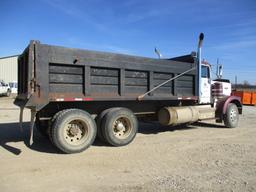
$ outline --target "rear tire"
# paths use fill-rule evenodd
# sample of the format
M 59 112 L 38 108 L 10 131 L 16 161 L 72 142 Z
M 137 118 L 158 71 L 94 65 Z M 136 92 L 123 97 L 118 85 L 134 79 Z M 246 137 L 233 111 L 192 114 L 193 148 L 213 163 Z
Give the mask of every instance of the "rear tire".
M 102 131 L 104 137 L 108 143 L 114 146 L 123 146 L 128 144 L 133 141 L 135 137 L 138 130 L 138 123 L 137 119 L 133 113 L 133 112 L 128 109 L 124 108 L 117 108 L 117 109 L 109 111 L 104 117 L 102 121 L 101 127 Z
M 75 110 L 77 109 L 75 109 L 71 108 L 73 109 L 68 109 L 59 111 L 56 113 L 55 114 L 51 119 L 49 122 L 49 125 L 47 131 L 49 138 L 53 145 L 55 145 L 53 141 L 52 132 L 52 127 L 57 117 L 68 110 L 70 111 Z
M 233 128 L 237 127 L 239 119 L 239 114 L 237 106 L 233 103 L 229 103 L 227 109 L 227 111 L 224 117 L 224 122 L 225 126 L 229 128 Z
M 108 108 L 110 109 L 106 109 L 100 113 L 101 114 L 96 117 L 97 129 L 97 135 L 98 139 L 99 139 L 104 142 L 107 142 L 104 136 L 102 128 L 102 123 L 103 119 L 107 113 L 109 113 L 111 111 L 119 109 L 120 108 Z
M 88 148 L 94 141 L 96 136 L 96 124 L 94 120 L 89 113 L 79 109 L 67 109 L 58 114 L 52 125 L 51 132 L 52 140 L 56 147 L 58 148 L 65 153 L 76 153 L 81 152 Z

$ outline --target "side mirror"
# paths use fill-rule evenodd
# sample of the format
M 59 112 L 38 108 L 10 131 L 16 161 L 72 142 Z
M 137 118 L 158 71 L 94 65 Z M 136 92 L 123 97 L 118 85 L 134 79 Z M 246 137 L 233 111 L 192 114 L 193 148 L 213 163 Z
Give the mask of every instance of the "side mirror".
M 159 50 L 155 47 L 155 52 L 158 56 L 159 59 L 163 58 L 162 57 L 162 55 Z

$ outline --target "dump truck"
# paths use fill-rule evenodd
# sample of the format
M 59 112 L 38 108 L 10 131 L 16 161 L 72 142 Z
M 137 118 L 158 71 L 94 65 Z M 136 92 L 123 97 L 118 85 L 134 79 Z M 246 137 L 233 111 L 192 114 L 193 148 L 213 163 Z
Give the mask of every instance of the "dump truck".
M 96 136 L 104 142 L 114 146 L 124 146 L 133 141 L 138 130 L 138 120 L 158 121 L 163 125 L 187 124 L 210 119 L 214 119 L 219 123 L 224 122 L 226 127 L 232 128 L 238 126 L 239 116 L 242 112 L 242 105 L 239 97 L 231 96 L 231 86 L 229 80 L 218 79 L 212 80 L 211 73 L 211 65 L 205 61 L 201 59 L 201 52 L 204 36 L 202 32 L 199 37 L 197 51 L 190 54 L 172 58 L 160 59 L 77 49 L 47 45 L 33 40 L 18 58 L 18 94 L 14 102 L 20 109 L 20 123 L 22 129 L 23 110 L 28 107 L 31 111 L 30 134 L 30 143 L 33 143 L 34 125 L 43 134 L 47 136 L 58 149 L 65 153 L 76 153 L 84 151 L 94 142 Z

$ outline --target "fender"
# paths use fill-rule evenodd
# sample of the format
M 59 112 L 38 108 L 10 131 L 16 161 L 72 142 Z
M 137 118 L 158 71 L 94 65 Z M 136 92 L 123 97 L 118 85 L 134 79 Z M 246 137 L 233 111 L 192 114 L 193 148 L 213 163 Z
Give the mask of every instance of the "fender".
M 216 111 L 216 117 L 222 120 L 223 119 L 223 115 L 225 115 L 227 111 L 227 108 L 229 103 L 233 103 L 236 104 L 237 108 L 238 108 L 239 114 L 242 114 L 242 109 L 241 98 L 236 96 L 228 96 L 223 98 L 218 101 L 217 100 Z

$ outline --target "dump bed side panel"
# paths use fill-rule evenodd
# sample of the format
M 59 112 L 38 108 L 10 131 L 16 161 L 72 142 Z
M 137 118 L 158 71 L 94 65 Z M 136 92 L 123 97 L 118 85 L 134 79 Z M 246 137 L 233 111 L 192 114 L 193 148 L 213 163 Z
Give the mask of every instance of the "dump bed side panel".
M 19 65 L 19 74 L 27 64 L 30 70 L 26 70 L 25 74 L 19 77 L 19 90 L 26 91 L 28 100 L 25 106 L 30 107 L 36 106 L 37 111 L 51 101 L 96 100 L 102 101 L 123 100 L 137 100 L 139 95 L 143 94 L 156 86 L 181 73 L 194 67 L 194 63 L 175 61 L 173 60 L 155 59 L 117 54 L 66 48 L 46 45 L 34 41 L 34 48 L 27 52 L 24 52 L 21 58 L 27 56 L 32 58 L 31 62 L 25 61 Z M 195 88 L 196 71 L 194 70 L 182 76 L 167 83 L 144 98 L 146 100 L 176 100 L 183 97 L 190 98 L 195 98 Z M 24 84 L 28 85 L 27 91 Z M 19 96 L 21 95 L 21 91 L 19 91 Z
M 70 96 L 85 97 L 91 97 L 97 100 L 126 99 L 136 99 L 139 95 L 144 93 L 163 82 L 193 67 L 194 63 L 190 63 L 167 60 L 162 60 L 116 54 L 64 48 L 60 47 L 49 46 L 49 73 L 50 83 L 49 81 L 51 99 Z M 148 96 L 151 99 L 160 99 L 164 98 L 169 99 L 173 99 L 184 96 L 190 97 L 195 96 L 195 71 L 191 71 L 191 72 L 177 79 L 166 84 L 158 89 Z

